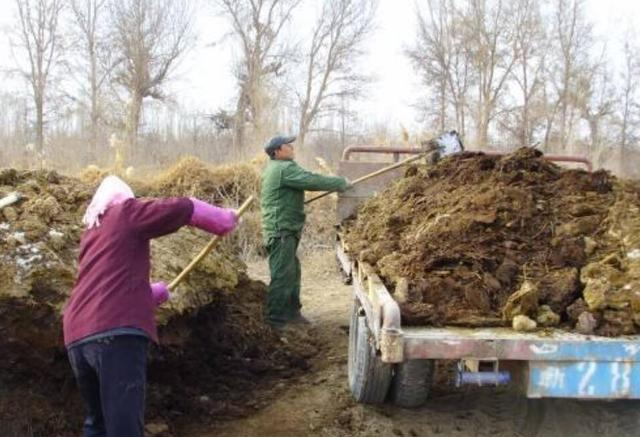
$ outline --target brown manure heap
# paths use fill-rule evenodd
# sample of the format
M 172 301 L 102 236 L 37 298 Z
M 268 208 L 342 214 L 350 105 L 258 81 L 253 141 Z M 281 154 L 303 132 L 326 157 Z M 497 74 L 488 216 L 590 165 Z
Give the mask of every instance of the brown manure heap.
M 23 199 L 0 210 L 0 357 L 0 435 L 64 436 L 77 434 L 81 428 L 83 411 L 62 343 L 61 314 L 74 282 L 79 241 L 82 231 L 81 218 L 96 186 L 50 171 L 21 171 L 6 169 L 0 171 L 0 198 L 14 191 L 21 192 Z M 268 395 L 261 394 L 281 378 L 287 378 L 309 368 L 308 360 L 317 353 L 320 346 L 309 333 L 289 333 L 285 341 L 264 324 L 263 316 L 266 285 L 248 277 L 246 266 L 239 257 L 242 241 L 236 237 L 224 240 L 179 286 L 170 302 L 157 311 L 161 344 L 150 349 L 147 421 L 166 431 L 161 435 L 172 435 L 184 425 L 241 415 L 268 403 Z M 257 188 L 259 170 L 248 165 L 211 167 L 190 157 L 149 182 L 130 181 L 138 196 L 195 196 L 209 201 L 236 206 Z M 208 242 L 211 236 L 201 231 L 185 227 L 177 233 L 154 241 L 152 245 L 152 281 L 171 281 Z M 248 235 L 254 226 L 250 213 L 247 222 L 243 223 L 245 238 L 259 240 L 259 235 Z
M 409 168 L 403 178 L 362 205 L 355 218 L 346 224 L 345 241 L 348 251 L 361 261 L 372 265 L 400 305 L 403 323 L 407 325 L 510 326 L 523 330 L 532 329 L 531 321 L 539 327 L 557 327 L 589 334 L 612 336 L 637 333 L 640 328 L 640 188 L 635 182 L 618 179 L 603 170 L 590 173 L 583 170 L 561 168 L 547 160 L 535 149 L 522 148 L 512 154 L 499 157 L 475 153 L 465 153 L 447 158 L 433 167 L 417 166 Z

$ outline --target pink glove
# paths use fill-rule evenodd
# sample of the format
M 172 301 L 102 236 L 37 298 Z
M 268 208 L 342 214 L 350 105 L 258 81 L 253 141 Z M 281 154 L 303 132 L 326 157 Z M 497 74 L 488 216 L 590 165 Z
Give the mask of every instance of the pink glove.
M 170 293 L 167 284 L 164 282 L 158 282 L 151 284 L 151 288 L 152 296 L 154 302 L 156 306 L 158 306 L 167 301 L 170 297 Z
M 193 226 L 211 233 L 222 236 L 234 230 L 237 224 L 238 218 L 234 209 L 221 208 L 211 205 L 195 198 L 190 198 L 194 207 L 192 216 L 189 225 Z

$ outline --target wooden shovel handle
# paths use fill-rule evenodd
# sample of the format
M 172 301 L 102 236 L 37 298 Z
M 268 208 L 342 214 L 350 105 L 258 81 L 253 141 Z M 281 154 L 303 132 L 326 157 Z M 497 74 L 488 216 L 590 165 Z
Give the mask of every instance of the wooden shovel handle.
M 185 278 L 206 255 L 210 253 L 213 248 L 218 244 L 222 237 L 217 235 L 215 235 L 211 240 L 200 252 L 167 287 L 172 290 Z M 244 214 L 254 199 L 254 197 L 250 195 L 237 211 L 237 215 L 238 219 Z
M 408 158 L 404 160 L 383 168 L 376 171 L 363 176 L 351 182 L 352 186 L 369 179 L 385 173 L 405 165 L 411 162 L 416 161 L 424 157 L 426 153 L 434 150 L 429 150 Z M 336 191 L 327 191 L 304 202 L 308 204 L 312 202 L 328 195 Z

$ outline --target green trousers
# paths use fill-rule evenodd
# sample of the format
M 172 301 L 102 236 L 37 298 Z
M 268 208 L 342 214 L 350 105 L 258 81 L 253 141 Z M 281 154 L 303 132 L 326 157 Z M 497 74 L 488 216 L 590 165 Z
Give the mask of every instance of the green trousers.
M 273 237 L 269 239 L 266 246 L 269 258 L 269 265 L 271 280 L 268 288 L 267 307 L 267 318 L 269 323 L 276 324 L 283 324 L 299 315 L 301 306 L 300 299 L 301 268 L 297 253 L 299 237 L 295 235 L 284 235 L 277 237 Z

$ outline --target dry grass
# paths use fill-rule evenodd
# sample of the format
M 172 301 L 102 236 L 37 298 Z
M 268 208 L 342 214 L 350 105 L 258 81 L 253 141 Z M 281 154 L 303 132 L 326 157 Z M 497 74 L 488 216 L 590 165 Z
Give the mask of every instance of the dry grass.
M 238 163 L 215 166 L 191 156 L 185 156 L 174 165 L 162 171 L 151 171 L 147 169 L 144 174 L 156 175 L 145 179 L 140 171 L 122 177 L 133 187 L 136 194 L 149 197 L 192 196 L 222 206 L 237 208 L 252 194 L 255 198 L 254 203 L 242 218 L 242 222 L 236 231 L 224 240 L 223 245 L 236 251 L 244 261 L 260 259 L 266 255 L 263 245 L 259 204 L 261 171 L 266 162 L 266 156 L 261 155 L 249 161 Z M 300 248 L 302 254 L 333 248 L 335 237 L 335 219 L 336 197 L 332 195 L 314 202 L 306 207 L 307 218 Z M 89 185 L 97 185 L 102 179 L 114 171 L 89 165 L 77 177 Z M 331 174 L 331 169 L 326 165 L 320 165 L 319 171 Z M 309 198 L 318 193 L 309 193 Z
M 307 216 L 304 230 L 300 246 L 303 254 L 308 254 L 323 250 L 333 249 L 335 241 L 336 229 L 336 195 L 330 195 L 311 203 L 306 208 L 306 212 Z M 318 194 L 316 193 L 311 193 L 308 198 Z

